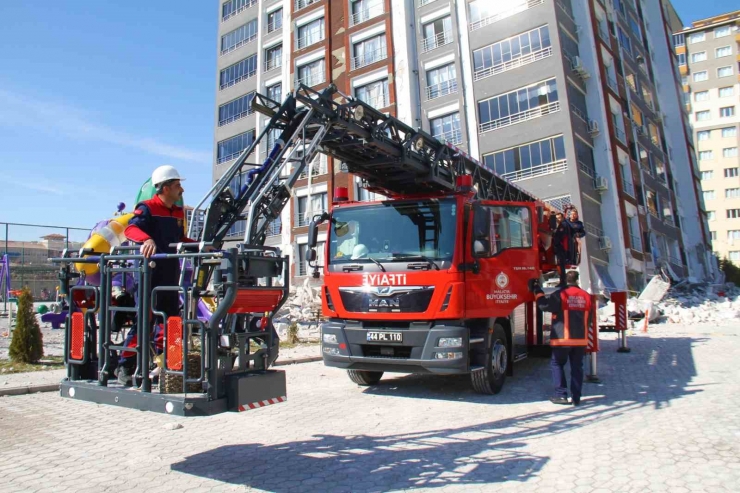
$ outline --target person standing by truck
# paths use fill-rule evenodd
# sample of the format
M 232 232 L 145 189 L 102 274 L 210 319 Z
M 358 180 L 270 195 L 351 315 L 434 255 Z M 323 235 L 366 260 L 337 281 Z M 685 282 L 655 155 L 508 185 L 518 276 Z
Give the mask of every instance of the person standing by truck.
M 549 400 L 555 404 L 567 405 L 571 403 L 576 407 L 580 404 L 583 379 L 583 359 L 588 342 L 587 337 L 591 313 L 591 295 L 578 286 L 579 276 L 577 271 L 569 271 L 566 276 L 566 286 L 546 296 L 535 278 L 529 281 L 529 289 L 535 296 L 537 308 L 544 312 L 552 313 L 550 344 L 552 350 L 551 363 L 552 379 L 556 394 Z M 570 387 L 572 401 L 568 402 L 568 387 L 563 366 L 570 361 L 571 380 Z

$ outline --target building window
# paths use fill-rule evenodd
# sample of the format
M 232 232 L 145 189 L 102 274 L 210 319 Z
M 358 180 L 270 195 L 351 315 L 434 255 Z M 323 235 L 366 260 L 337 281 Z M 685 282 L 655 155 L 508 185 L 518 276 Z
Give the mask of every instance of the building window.
M 323 17 L 298 27 L 296 31 L 297 35 L 296 41 L 296 45 L 299 50 L 324 40 L 324 19 Z
M 479 118 L 480 124 L 479 128 L 480 132 L 484 132 L 511 125 L 549 114 L 560 110 L 556 82 L 554 78 L 482 101 L 478 102 Z
M 701 171 L 701 180 L 709 180 L 713 178 L 713 171 Z
M 217 163 L 222 163 L 235 158 L 245 149 L 249 147 L 254 142 L 255 136 L 255 130 L 253 129 L 243 133 L 222 141 L 217 144 Z
M 703 197 L 704 201 L 713 200 L 715 199 L 715 191 L 713 190 L 705 190 L 707 191 L 703 191 Z
M 724 171 L 724 177 L 727 178 L 736 177 L 740 176 L 739 168 L 735 167 L 731 168 L 725 168 Z
M 321 0 L 295 0 L 295 11 L 297 11 L 304 8 L 308 6 L 319 2 Z
M 685 53 L 681 53 L 677 55 L 678 64 L 679 66 L 683 66 L 686 65 L 686 55 Z
M 735 127 L 724 127 L 726 128 L 722 128 L 722 134 L 721 134 L 723 138 L 736 137 L 737 135 L 737 128 Z
M 733 218 L 740 218 L 740 209 L 727 209 L 726 212 L 726 218 L 730 219 Z
M 313 86 L 321 83 L 325 81 L 324 58 L 308 63 L 297 68 L 297 83 L 301 83 L 307 86 Z
M 353 48 L 352 69 L 360 68 L 385 59 L 387 58 L 386 35 L 384 33 L 354 44 Z
M 733 76 L 733 67 L 731 66 L 725 66 L 727 67 L 722 67 L 717 69 L 717 72 L 718 78 Z
M 729 251 L 729 260 L 734 261 L 740 261 L 740 251 Z
M 729 148 L 724 148 L 723 151 L 723 157 L 726 158 L 733 158 L 738 157 L 738 148 L 736 147 L 731 147 Z
M 704 91 L 700 91 L 695 93 L 694 96 L 694 100 L 697 102 L 704 101 L 708 101 L 709 99 L 709 92 L 710 91 L 706 90 Z
M 628 23 L 630 28 L 636 37 L 640 39 L 642 38 L 642 35 L 641 30 L 638 23 L 631 14 L 628 17 Z
M 375 108 L 380 109 L 389 106 L 389 87 L 388 79 L 384 79 L 361 86 L 355 88 L 355 95 L 358 99 Z
M 707 217 L 708 221 L 712 221 L 716 219 L 716 212 L 714 211 L 707 211 Z
M 277 83 L 266 87 L 267 97 L 277 102 L 281 102 L 282 98 L 282 83 Z
M 431 134 L 440 141 L 447 142 L 454 144 L 460 144 L 462 141 L 462 136 L 460 124 L 460 118 L 459 111 L 448 115 L 436 118 L 430 120 L 430 124 Z
M 474 63 L 474 76 L 476 80 L 512 69 L 531 62 L 544 58 L 552 53 L 549 29 L 547 25 L 541 27 L 498 42 L 474 51 L 473 55 Z
M 352 16 L 350 20 L 350 25 L 353 26 L 378 16 L 384 13 L 384 4 L 382 0 L 356 0 L 351 3 Z
M 714 241 L 718 238 L 717 237 L 716 231 L 711 231 L 710 234 L 710 238 L 713 242 Z
M 691 55 L 692 63 L 700 62 L 708 60 L 707 59 L 707 52 L 705 51 L 701 51 L 703 52 L 698 52 Z
M 648 129 L 651 141 L 658 147 L 661 147 L 661 138 L 660 133 L 657 126 L 651 123 L 648 124 Z
M 690 36 L 690 43 L 696 43 L 701 42 L 705 40 L 705 33 L 703 32 L 699 32 L 697 33 L 692 33 Z
M 708 72 L 706 71 L 699 71 L 701 72 L 696 72 L 693 74 L 693 78 L 694 82 L 704 81 L 708 80 Z
M 735 115 L 735 107 L 733 106 L 729 106 L 731 107 L 726 107 L 720 108 L 720 117 L 731 117 Z
M 740 230 L 728 230 L 727 233 L 727 239 L 730 240 L 740 240 Z
M 696 112 L 695 117 L 696 117 L 696 121 L 706 121 L 710 120 L 711 116 L 711 115 L 710 111 L 706 110 L 707 111 L 702 111 Z
M 256 39 L 257 35 L 257 19 L 255 19 L 226 34 L 221 37 L 221 56 L 236 49 Z
M 483 156 L 485 166 L 507 179 L 514 181 L 556 172 L 564 171 L 567 167 L 563 136 L 558 136 L 502 150 Z
M 713 151 L 709 150 L 705 151 L 699 151 L 698 155 L 700 161 L 709 160 L 713 159 Z
M 453 63 L 427 71 L 426 76 L 427 81 L 426 96 L 427 99 L 433 99 L 457 92 L 456 68 L 454 63 Z
M 223 105 L 219 106 L 219 118 L 218 127 L 223 126 L 245 117 L 253 113 L 251 106 L 251 103 L 255 96 L 255 92 L 251 92 L 227 103 Z
M 700 141 L 705 141 L 710 139 L 711 135 L 711 131 L 706 130 L 708 131 L 701 131 L 697 132 L 697 140 Z
M 265 72 L 269 71 L 282 66 L 283 53 L 282 50 L 282 44 L 278 44 L 278 45 L 265 49 Z
M 274 11 L 267 14 L 267 32 L 269 33 L 277 30 L 282 27 L 283 17 L 283 11 L 282 7 Z
M 255 54 L 228 67 L 220 71 L 220 89 L 224 89 L 256 75 L 257 67 L 257 55 Z
M 721 47 L 716 49 L 715 52 L 715 57 L 718 58 L 724 57 L 733 55 L 732 54 L 732 50 L 731 46 L 724 46 L 726 47 Z
M 729 189 L 725 189 L 725 198 L 739 198 L 740 196 L 740 188 L 727 188 Z
M 732 26 L 728 25 L 726 26 L 722 26 L 714 29 L 714 37 L 717 38 L 723 37 L 731 35 L 732 30 Z
M 735 96 L 734 95 L 734 88 L 735 87 L 732 86 L 728 87 L 721 87 L 718 92 L 720 98 L 729 97 Z
M 685 46 L 685 35 L 683 34 L 674 34 L 673 37 L 673 45 L 674 47 Z
M 654 192 L 650 190 L 646 190 L 645 194 L 646 198 L 647 207 L 650 214 L 660 219 L 659 213 L 660 209 L 657 196 Z
M 453 38 L 452 36 L 451 17 L 447 16 L 423 25 L 422 31 L 423 31 L 422 51 L 426 52 L 447 44 L 451 43 Z
M 628 35 L 618 26 L 617 31 L 618 37 L 620 44 L 625 51 L 631 56 L 633 55 L 631 41 Z
M 257 4 L 257 0 L 230 0 L 223 3 L 222 8 L 222 22 L 238 14 L 242 11 L 248 8 Z
M 309 200 L 309 196 L 299 196 L 297 200 L 297 217 L 296 226 L 298 227 L 307 226 L 315 214 L 320 214 L 328 210 L 327 205 L 327 192 L 312 193 Z

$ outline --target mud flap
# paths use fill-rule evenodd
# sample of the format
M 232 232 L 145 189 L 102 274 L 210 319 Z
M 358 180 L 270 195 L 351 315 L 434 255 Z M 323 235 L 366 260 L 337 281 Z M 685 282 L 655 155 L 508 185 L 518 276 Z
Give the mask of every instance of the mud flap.
M 286 379 L 284 371 L 280 370 L 266 370 L 268 371 L 252 372 L 228 377 L 228 410 L 233 411 L 245 411 L 283 402 L 287 400 Z

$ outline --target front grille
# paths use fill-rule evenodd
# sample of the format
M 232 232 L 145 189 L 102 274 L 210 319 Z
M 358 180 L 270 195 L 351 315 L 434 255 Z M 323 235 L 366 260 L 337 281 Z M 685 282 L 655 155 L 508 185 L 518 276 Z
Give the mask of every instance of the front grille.
M 408 291 L 404 291 L 403 287 L 398 287 L 398 292 L 381 296 L 361 290 L 352 288 L 340 288 L 340 296 L 345 309 L 350 312 L 373 313 L 418 313 L 425 312 L 428 308 L 434 291 L 434 287 L 409 287 Z
M 361 345 L 364 357 L 378 358 L 401 359 L 410 359 L 412 347 L 394 346 L 372 345 Z

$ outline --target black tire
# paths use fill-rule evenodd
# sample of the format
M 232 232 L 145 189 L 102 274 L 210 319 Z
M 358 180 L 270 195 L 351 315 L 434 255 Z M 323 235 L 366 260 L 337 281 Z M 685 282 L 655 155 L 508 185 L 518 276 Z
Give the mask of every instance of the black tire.
M 509 349 L 506 334 L 502 326 L 498 324 L 494 324 L 493 332 L 487 335 L 487 341 L 484 367 L 471 371 L 471 380 L 473 388 L 476 393 L 491 395 L 499 393 L 503 387 L 506 378 L 506 374 L 509 363 Z
M 381 379 L 384 372 L 380 371 L 371 371 L 351 370 L 347 370 L 347 373 L 350 379 L 355 383 L 361 386 L 371 386 L 377 384 Z

